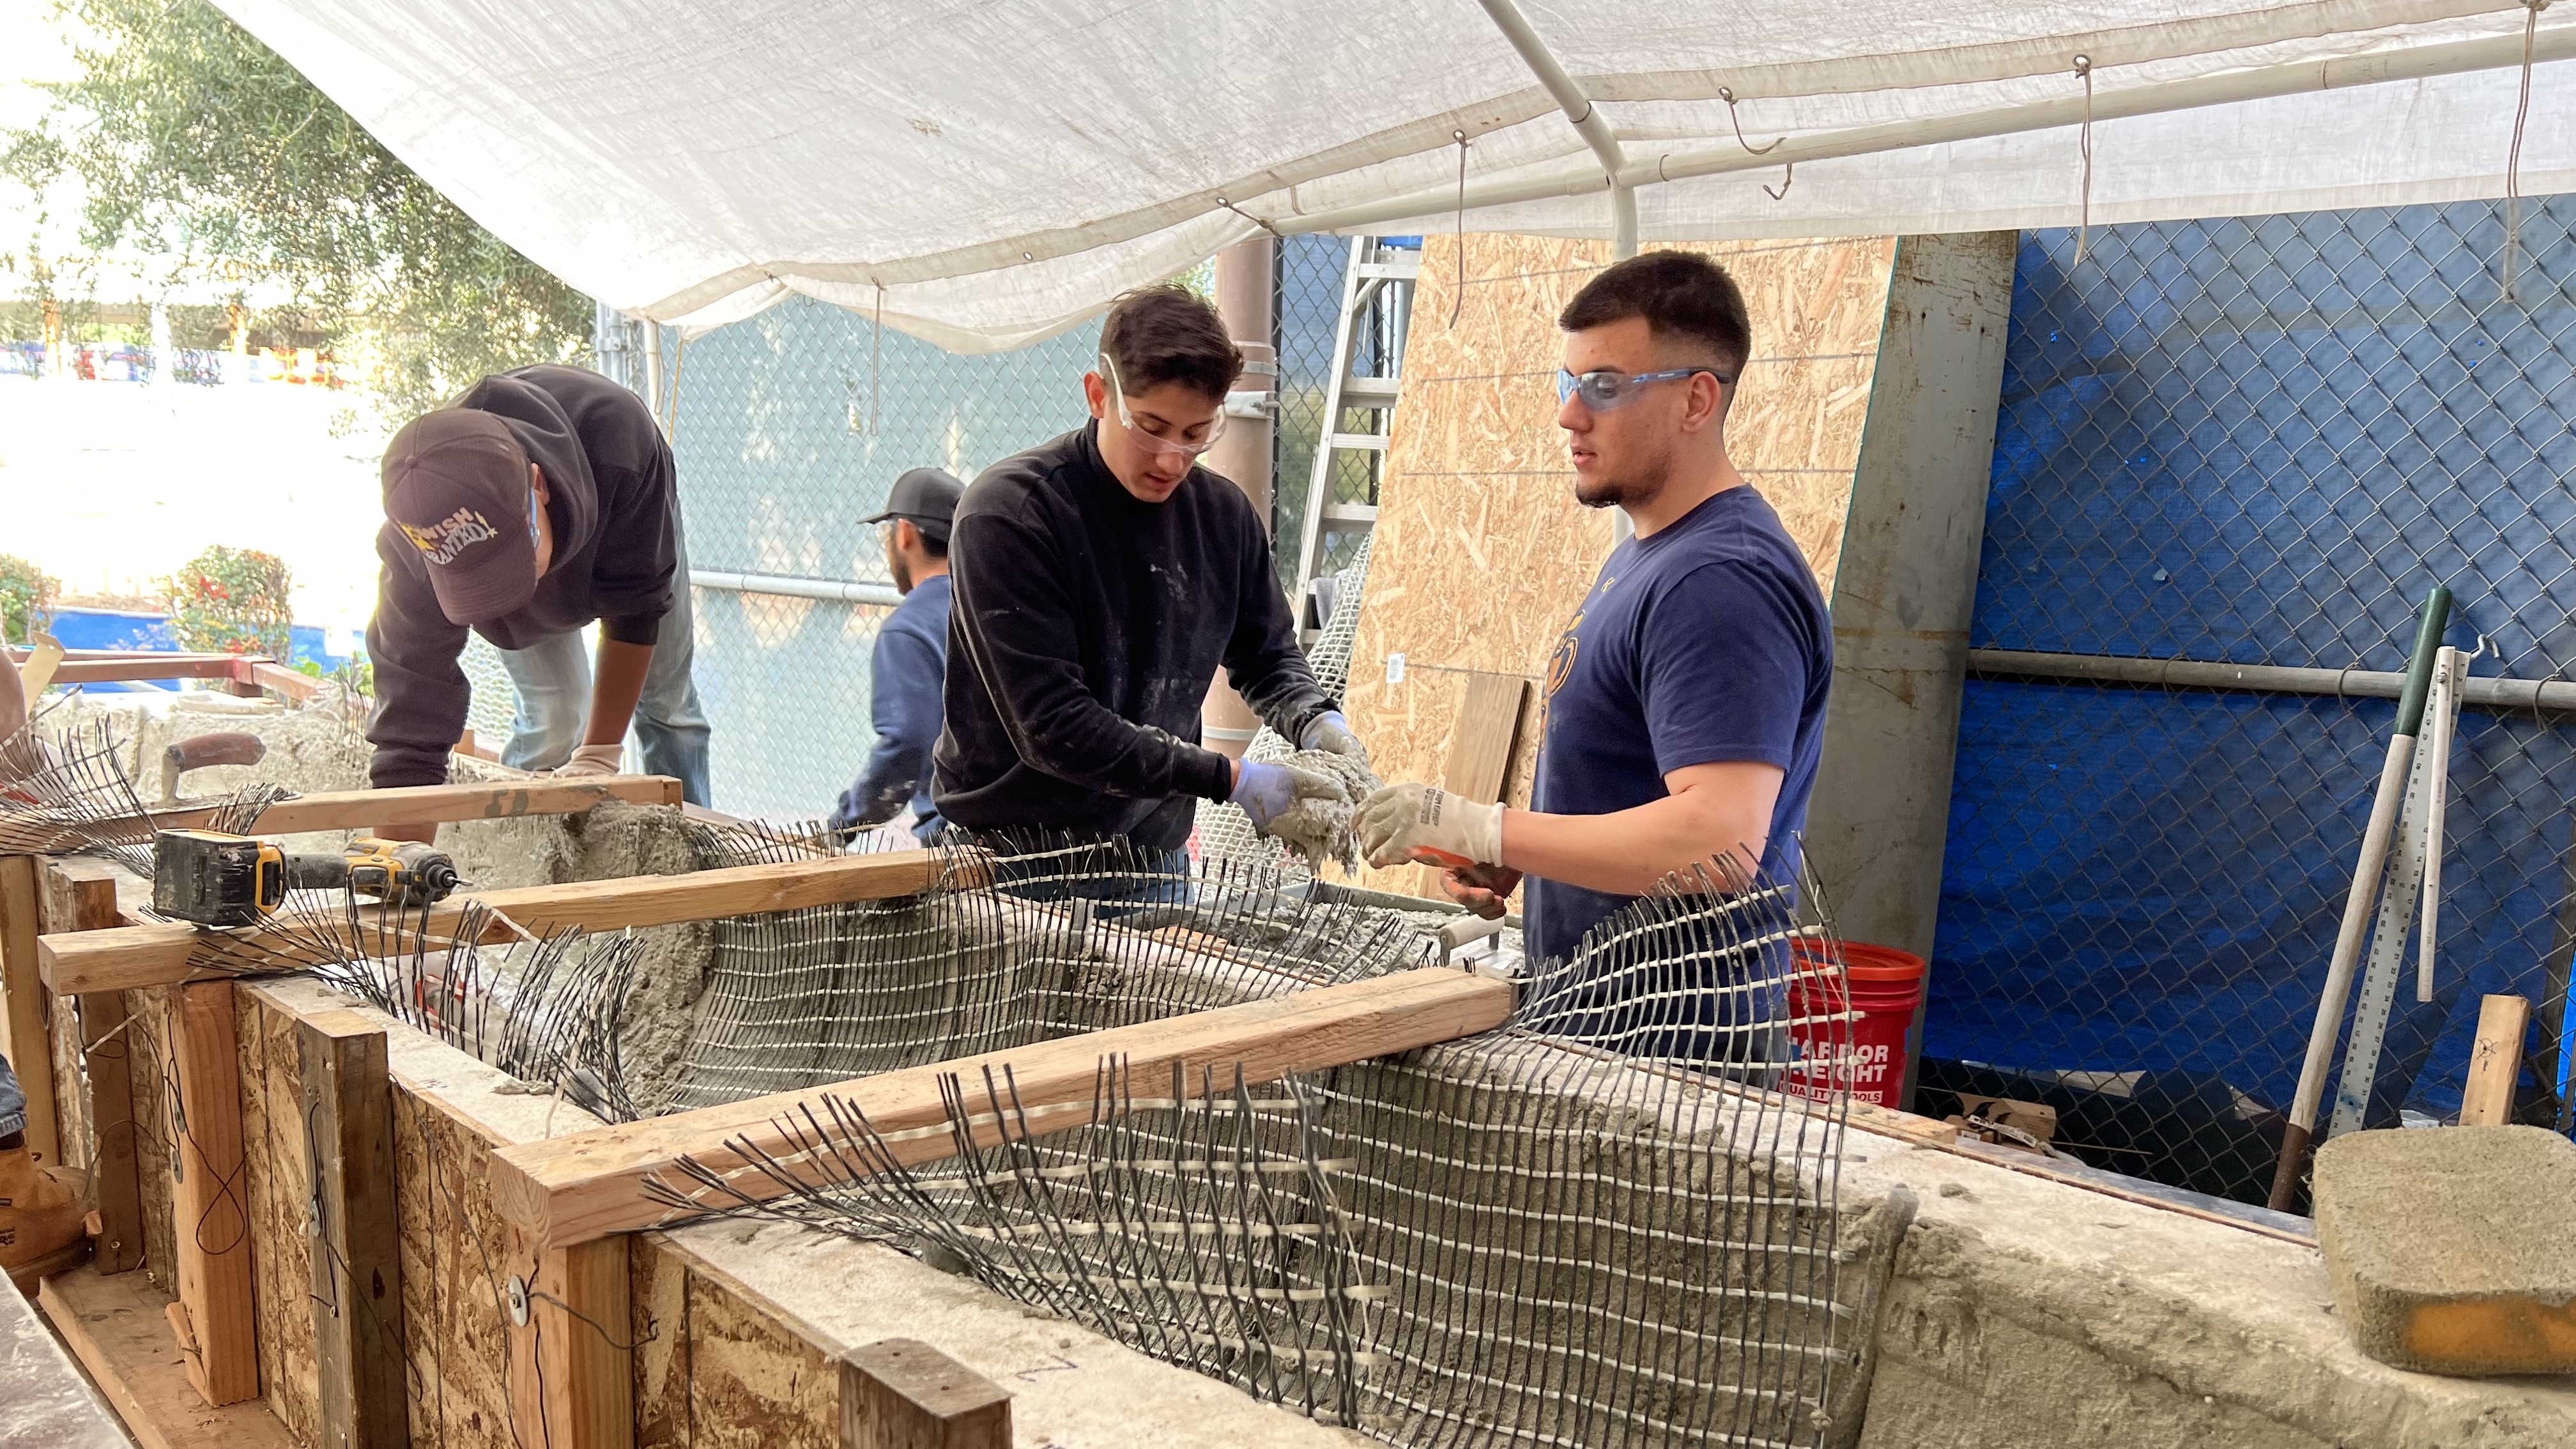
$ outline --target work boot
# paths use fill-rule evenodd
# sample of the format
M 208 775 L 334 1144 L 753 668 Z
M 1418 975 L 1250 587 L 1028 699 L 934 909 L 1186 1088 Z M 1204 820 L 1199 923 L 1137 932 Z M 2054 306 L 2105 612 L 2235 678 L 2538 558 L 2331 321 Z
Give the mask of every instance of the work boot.
M 81 1200 L 86 1185 L 81 1174 L 60 1168 L 38 1169 L 23 1143 L 0 1151 L 0 1269 L 15 1279 L 28 1271 L 56 1272 L 55 1259 L 67 1268 L 78 1258 L 74 1250 L 86 1240 L 85 1213 Z

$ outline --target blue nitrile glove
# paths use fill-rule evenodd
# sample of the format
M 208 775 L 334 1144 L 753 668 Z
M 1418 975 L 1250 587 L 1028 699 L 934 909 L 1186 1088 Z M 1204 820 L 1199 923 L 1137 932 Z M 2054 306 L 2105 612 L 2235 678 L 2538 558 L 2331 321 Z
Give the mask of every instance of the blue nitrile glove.
M 1351 758 L 1365 765 L 1370 761 L 1368 751 L 1349 726 L 1345 717 L 1337 710 L 1319 716 L 1307 725 L 1299 741 L 1300 749 L 1331 752 Z
M 1242 761 L 1230 800 L 1245 810 L 1257 830 L 1267 833 L 1272 822 L 1301 799 L 1347 800 L 1347 794 L 1340 782 L 1328 776 L 1283 764 Z

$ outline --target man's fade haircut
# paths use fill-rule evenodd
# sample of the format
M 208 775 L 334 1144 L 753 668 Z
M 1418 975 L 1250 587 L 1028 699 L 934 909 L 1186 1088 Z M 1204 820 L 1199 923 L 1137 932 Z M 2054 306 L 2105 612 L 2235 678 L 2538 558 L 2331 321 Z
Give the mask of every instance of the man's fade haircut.
M 1130 290 L 1117 297 L 1101 328 L 1099 350 L 1115 365 L 1118 383 L 1131 399 L 1168 383 L 1180 383 L 1220 404 L 1243 371 L 1243 357 L 1214 307 L 1179 284 L 1169 282 Z
M 1560 314 L 1557 325 L 1570 334 L 1642 316 L 1658 340 L 1682 339 L 1700 344 L 1714 354 L 1709 360 L 1734 380 L 1752 352 L 1749 315 L 1739 287 L 1721 266 L 1699 254 L 1657 249 L 1611 265 L 1582 287 Z

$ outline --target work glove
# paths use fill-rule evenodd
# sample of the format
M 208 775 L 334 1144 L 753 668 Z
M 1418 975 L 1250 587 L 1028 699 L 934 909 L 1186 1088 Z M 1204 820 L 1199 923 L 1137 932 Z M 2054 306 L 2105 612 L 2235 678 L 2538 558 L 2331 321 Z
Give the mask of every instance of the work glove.
M 1349 798 L 1341 783 L 1327 775 L 1282 764 L 1246 761 L 1240 764 L 1238 776 L 1230 800 L 1244 809 L 1256 829 L 1267 834 L 1273 821 L 1302 799 L 1335 801 Z
M 618 774 L 621 770 L 623 747 L 622 743 L 585 744 L 576 748 L 568 760 L 549 773 L 559 777 L 597 776 Z
M 1420 784 L 1400 784 L 1379 789 L 1360 804 L 1353 821 L 1361 852 L 1369 864 L 1380 868 L 1411 861 L 1452 869 L 1500 864 L 1502 805 L 1480 803 L 1441 789 Z
M 1369 763 L 1368 751 L 1349 726 L 1345 717 L 1337 710 L 1319 716 L 1307 725 L 1301 735 L 1299 745 L 1302 750 L 1330 752 L 1348 757 L 1364 765 Z

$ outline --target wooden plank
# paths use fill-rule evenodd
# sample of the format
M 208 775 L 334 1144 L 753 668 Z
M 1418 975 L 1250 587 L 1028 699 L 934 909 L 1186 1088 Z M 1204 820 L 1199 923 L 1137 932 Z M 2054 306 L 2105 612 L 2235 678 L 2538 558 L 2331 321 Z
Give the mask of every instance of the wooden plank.
M 1482 803 L 1499 803 L 1505 799 L 1510 768 L 1516 755 L 1524 704 L 1531 682 L 1517 675 L 1478 671 L 1469 674 L 1465 695 L 1455 721 L 1444 758 L 1442 789 Z M 1446 899 L 1441 870 L 1426 865 L 1420 869 L 1417 893 L 1433 900 Z
M 916 1163 L 949 1156 L 952 1141 L 944 1132 L 898 1135 L 947 1123 L 939 1085 L 948 1074 L 979 1083 L 983 1069 L 1010 1070 L 1023 1107 L 1068 1109 L 1031 1116 L 1029 1127 L 1044 1133 L 1088 1124 L 1100 1061 L 1117 1055 L 1141 1081 L 1160 1082 L 1178 1062 L 1194 1090 L 1205 1068 L 1229 1085 L 1239 1064 L 1247 1082 L 1263 1082 L 1455 1039 L 1502 1026 L 1514 1002 L 1512 983 L 1443 968 L 1421 968 L 1378 978 L 1030 1045 L 501 1149 L 492 1159 L 490 1188 L 500 1212 L 537 1244 L 559 1247 L 690 1217 L 647 1199 L 644 1189 L 652 1179 L 682 1185 L 673 1168 L 683 1156 L 730 1174 L 754 1161 L 737 1144 L 768 1154 L 791 1150 L 777 1121 L 832 1096 L 863 1111 L 899 1162 Z M 780 1191 L 766 1177 L 743 1173 L 734 1185 L 758 1198 Z M 989 1124 L 978 1129 L 980 1140 L 999 1140 Z
M 36 856 L 0 856 L 0 1054 L 6 1054 L 26 1100 L 25 1142 L 39 1167 L 62 1164 L 48 991 L 41 982 L 39 964 L 41 927 Z
M 634 1442 L 634 1394 L 629 1241 L 619 1235 L 565 1248 L 533 1249 L 523 1239 L 513 1262 L 537 1264 L 533 1282 L 527 1286 L 526 1321 L 512 1327 L 509 1393 L 513 1426 L 520 1443 L 558 1449 L 630 1449 Z
M 56 685 L 177 679 L 219 679 L 229 681 L 236 677 L 236 658 L 228 655 L 172 653 L 155 658 L 147 655 L 110 659 L 66 659 L 54 672 L 51 683 Z
M 2513 995 L 2486 995 L 2482 1001 L 2459 1117 L 2460 1126 L 2510 1124 L 2530 1012 L 2528 999 Z
M 1443 789 L 1482 803 L 1499 803 L 1504 797 L 1507 770 L 1516 750 L 1524 699 L 1530 682 L 1521 676 L 1478 671 L 1470 676 L 1466 697 L 1451 736 L 1444 766 Z
M 478 901 L 508 919 L 488 923 L 482 939 L 489 944 L 517 939 L 510 922 L 533 932 L 575 928 L 597 931 L 668 924 L 915 894 L 937 883 L 941 858 L 937 852 L 916 850 L 728 868 L 671 876 L 647 876 L 492 890 L 453 897 L 426 914 L 426 929 L 434 940 L 453 934 L 466 901 Z M 55 991 L 67 994 L 165 984 L 189 979 L 199 931 L 193 926 L 154 924 L 38 940 L 42 977 Z M 229 933 L 247 949 L 260 950 L 270 939 L 256 926 Z M 403 937 L 412 917 L 397 914 L 383 928 L 388 950 Z
M 335 1011 L 302 1018 L 295 1024 L 302 1094 L 315 1182 L 309 1228 L 311 1263 L 311 1315 L 318 1365 L 321 1441 L 332 1449 L 398 1449 L 408 1443 L 391 1091 L 385 1030 L 353 1011 Z
M 272 804 L 257 819 L 255 831 L 268 835 L 577 813 L 609 799 L 645 805 L 679 805 L 681 784 L 667 776 L 623 775 L 572 778 L 534 777 L 517 780 L 310 793 Z M 154 812 L 153 821 L 161 828 L 194 828 L 211 822 L 217 806 L 207 805 Z
M 841 1449 L 1012 1449 L 1010 1395 L 996 1384 L 929 1345 L 914 1339 L 889 1339 L 851 1350 L 840 1361 Z
M 137 1162 L 137 1126 L 132 1076 L 134 1059 L 124 995 L 112 991 L 73 997 L 86 1098 L 82 1114 L 90 1134 L 88 1156 L 99 1228 L 92 1261 L 102 1275 L 127 1272 L 143 1265 L 145 1243 Z M 47 861 L 43 873 L 43 918 L 48 935 L 114 928 L 121 919 L 118 891 L 131 874 L 108 862 L 87 858 Z
M 138 1273 L 105 1278 L 84 1267 L 44 1280 L 38 1300 L 46 1316 L 143 1449 L 297 1449 L 284 1427 L 257 1402 L 210 1409 L 193 1389 L 164 1317 L 170 1298 Z
M 182 1125 L 175 1152 L 174 1216 L 179 1297 L 189 1377 L 207 1403 L 219 1407 L 259 1396 L 249 1212 L 243 1184 L 244 1158 L 233 983 L 222 981 L 192 983 L 179 989 L 172 1039 Z

